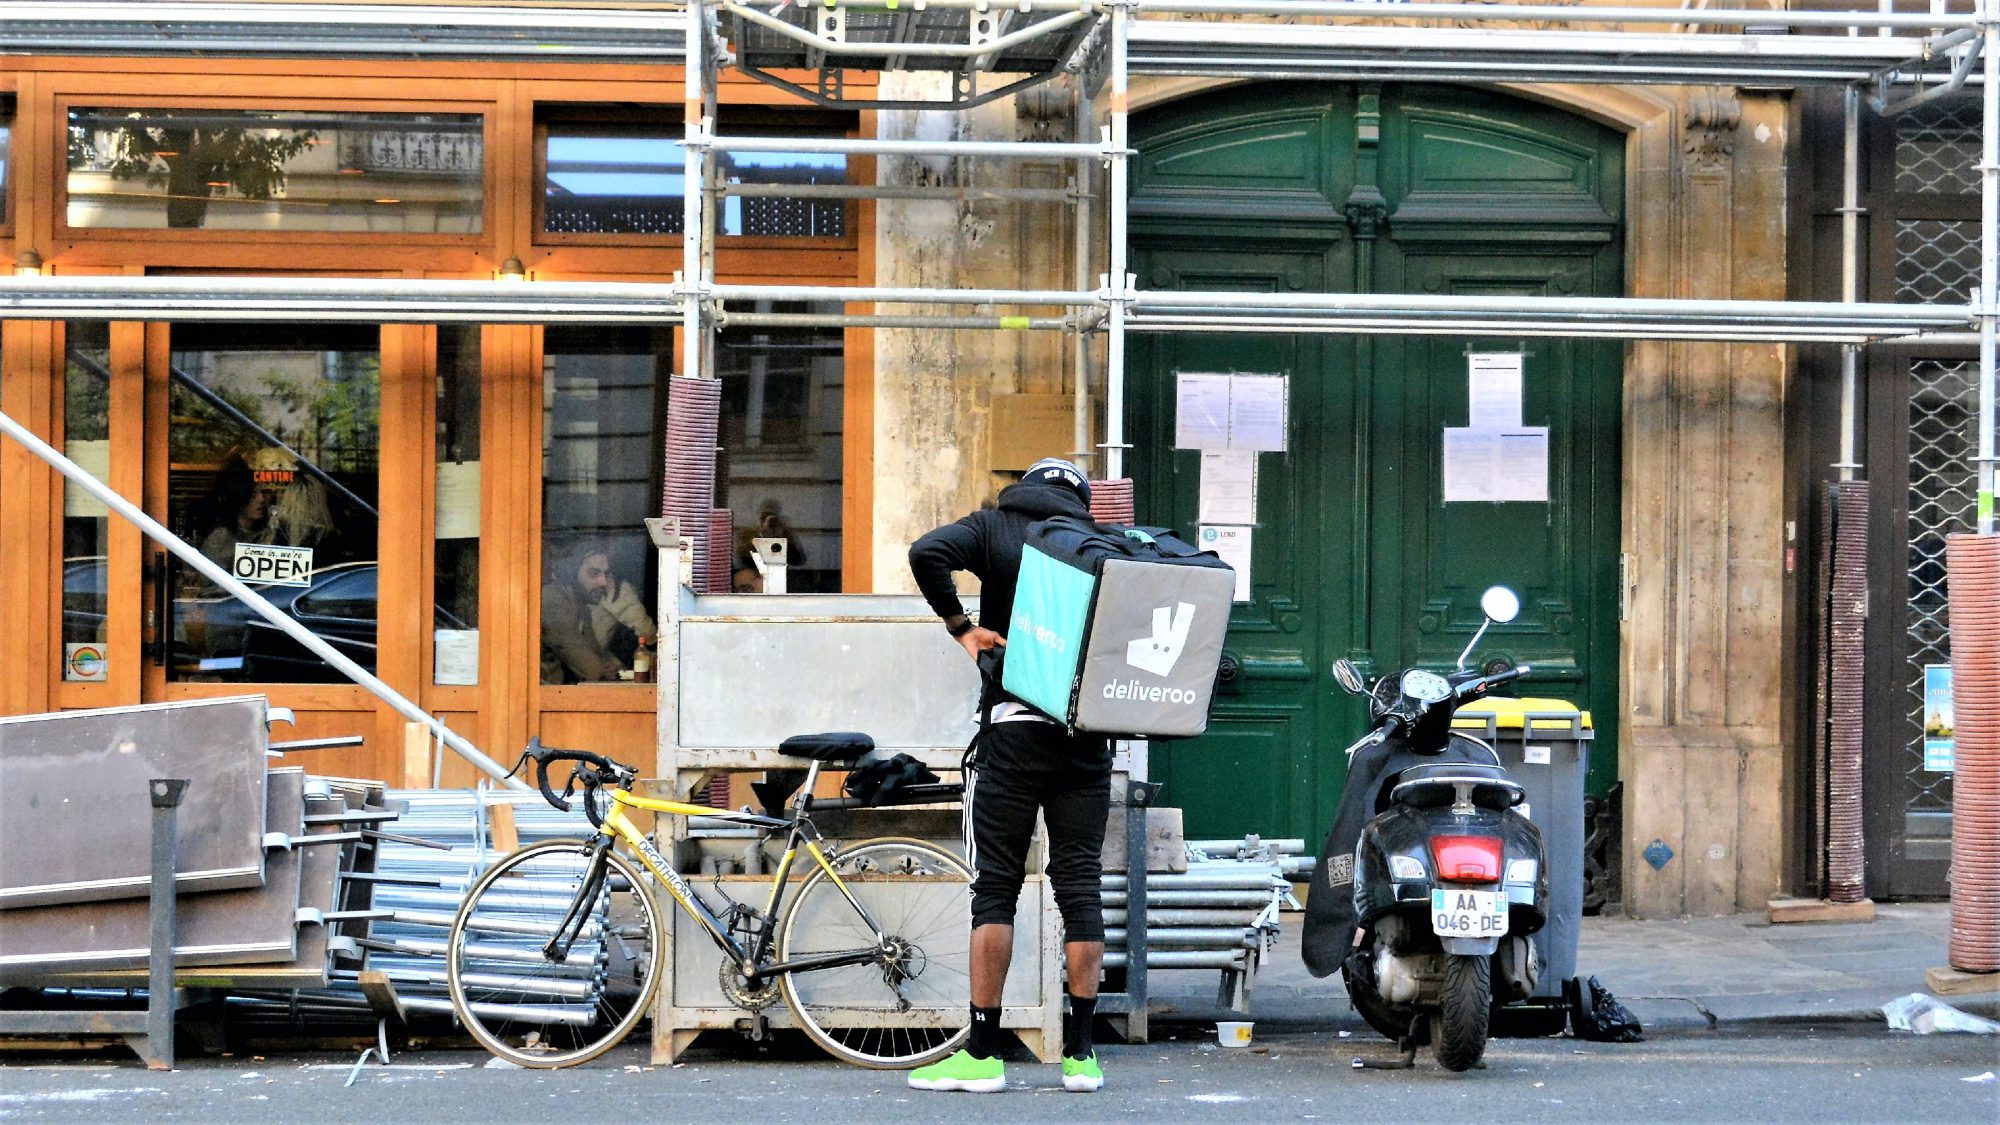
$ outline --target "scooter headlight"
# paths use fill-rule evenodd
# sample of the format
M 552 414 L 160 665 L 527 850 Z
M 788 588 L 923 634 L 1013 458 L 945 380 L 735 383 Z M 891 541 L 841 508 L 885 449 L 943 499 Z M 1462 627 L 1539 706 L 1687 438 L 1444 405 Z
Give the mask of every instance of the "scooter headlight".
M 1505 882 L 1511 884 L 1531 884 L 1536 881 L 1538 870 L 1537 862 L 1533 857 L 1511 860 L 1507 866 Z
M 1426 871 L 1421 860 L 1411 856 L 1396 855 L 1389 857 L 1389 868 L 1392 879 L 1399 881 L 1420 881 L 1426 879 Z

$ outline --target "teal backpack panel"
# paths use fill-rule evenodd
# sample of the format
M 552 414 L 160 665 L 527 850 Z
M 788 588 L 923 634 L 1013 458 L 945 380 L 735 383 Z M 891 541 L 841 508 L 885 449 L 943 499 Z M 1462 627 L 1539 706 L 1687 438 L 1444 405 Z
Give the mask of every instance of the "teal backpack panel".
M 1092 574 L 1053 559 L 1030 545 L 1024 549 L 1008 631 L 1002 684 L 1003 690 L 1052 717 L 1067 719 L 1078 667 L 1083 655 L 1086 622 L 1097 582 Z

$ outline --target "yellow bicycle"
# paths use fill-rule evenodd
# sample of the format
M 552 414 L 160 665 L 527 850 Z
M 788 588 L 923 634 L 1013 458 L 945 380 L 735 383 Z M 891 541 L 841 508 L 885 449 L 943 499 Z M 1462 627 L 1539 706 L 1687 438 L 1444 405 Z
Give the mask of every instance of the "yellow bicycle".
M 811 759 L 802 785 L 779 817 L 634 796 L 635 769 L 596 754 L 531 744 L 519 765 L 531 762 L 543 796 L 564 811 L 577 788 L 594 832 L 589 838 L 540 842 L 509 855 L 476 880 L 454 918 L 446 948 L 450 999 L 463 1026 L 491 1053 L 524 1067 L 553 1068 L 585 1063 L 611 1049 L 649 1014 L 669 950 L 657 887 L 663 886 L 723 953 L 719 982 L 728 1001 L 754 1015 L 782 998 L 802 1031 L 834 1057 L 871 1068 L 906 1068 L 935 1061 L 957 1049 L 968 1036 L 970 870 L 957 856 L 925 841 L 885 837 L 829 846 L 811 821 L 814 782 L 823 766 L 847 766 L 874 745 L 865 735 L 814 735 L 787 740 L 780 750 Z M 762 908 L 724 899 L 719 909 L 704 901 L 631 819 L 630 810 L 718 818 L 783 834 L 784 846 Z M 560 796 L 549 786 L 548 767 L 559 762 L 577 763 Z M 959 792 L 957 785 L 916 786 L 910 800 Z M 793 864 L 802 851 L 812 864 L 793 894 Z

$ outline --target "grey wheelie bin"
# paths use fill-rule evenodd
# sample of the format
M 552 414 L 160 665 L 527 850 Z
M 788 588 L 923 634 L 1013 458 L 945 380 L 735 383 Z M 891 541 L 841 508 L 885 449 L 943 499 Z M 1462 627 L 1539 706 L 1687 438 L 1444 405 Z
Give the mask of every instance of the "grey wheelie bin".
M 1507 772 L 1527 793 L 1520 811 L 1541 829 L 1546 851 L 1549 898 L 1546 925 L 1531 938 L 1543 964 L 1531 1004 L 1561 1005 L 1564 982 L 1576 975 L 1576 961 L 1584 887 L 1585 788 L 1592 731 L 1590 714 L 1560 699 L 1493 699 L 1468 704 L 1455 714 L 1454 730 L 1483 739 L 1494 748 Z

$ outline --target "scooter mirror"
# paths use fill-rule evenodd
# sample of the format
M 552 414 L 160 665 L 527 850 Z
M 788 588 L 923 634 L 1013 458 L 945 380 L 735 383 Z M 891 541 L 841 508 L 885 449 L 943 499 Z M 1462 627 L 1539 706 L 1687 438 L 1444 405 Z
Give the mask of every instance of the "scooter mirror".
M 1365 694 L 1365 685 L 1356 665 L 1348 658 L 1339 658 L 1332 663 L 1332 673 L 1336 681 L 1350 694 Z
M 1486 590 L 1482 596 L 1481 604 L 1484 614 L 1494 622 L 1503 624 L 1511 621 L 1518 616 L 1520 609 L 1520 601 L 1515 592 L 1505 586 L 1495 586 Z

